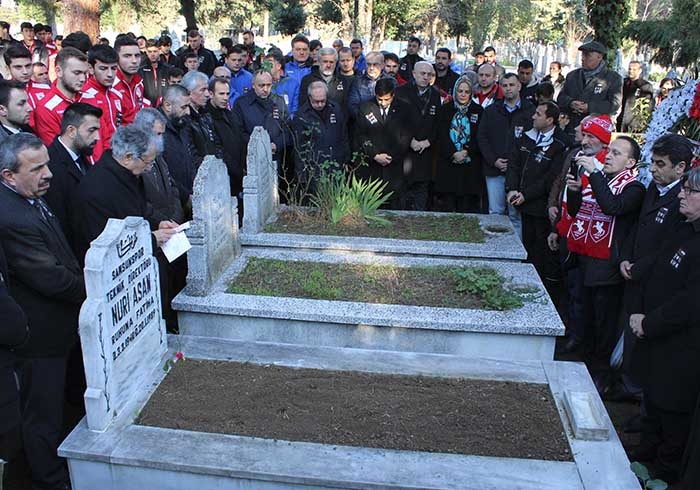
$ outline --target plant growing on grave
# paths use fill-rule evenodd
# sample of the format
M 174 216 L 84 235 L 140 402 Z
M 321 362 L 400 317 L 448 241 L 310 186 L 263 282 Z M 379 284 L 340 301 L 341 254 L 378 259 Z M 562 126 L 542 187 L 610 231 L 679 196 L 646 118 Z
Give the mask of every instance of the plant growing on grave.
M 646 466 L 638 462 L 634 462 L 630 464 L 630 469 L 632 470 L 643 485 L 644 490 L 665 490 L 668 488 L 668 484 L 662 480 L 656 479 L 651 479 L 649 471 Z
M 513 288 L 507 288 L 504 286 L 505 280 L 497 271 L 490 267 L 484 266 L 476 266 L 474 267 L 464 267 L 453 270 L 453 274 L 456 281 L 456 290 L 461 293 L 467 293 L 475 295 L 481 298 L 488 308 L 499 310 L 508 310 L 518 308 L 523 306 L 525 298 L 536 293 L 536 289 L 522 288 L 517 290 Z
M 334 224 L 343 223 L 354 225 L 364 225 L 369 221 L 390 226 L 390 221 L 377 215 L 378 210 L 391 197 L 391 192 L 385 194 L 386 183 L 373 179 L 366 181 L 358 179 L 354 174 L 347 176 L 338 171 L 321 172 L 316 187 L 316 193 L 311 199 L 312 204 L 319 208 L 320 215 Z

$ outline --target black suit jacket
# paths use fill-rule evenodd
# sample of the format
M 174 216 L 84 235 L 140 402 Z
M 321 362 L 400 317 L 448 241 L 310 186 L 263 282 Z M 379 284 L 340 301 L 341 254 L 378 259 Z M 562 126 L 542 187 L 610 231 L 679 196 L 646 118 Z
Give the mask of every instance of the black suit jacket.
M 56 137 L 54 141 L 48 148 L 50 158 L 49 167 L 53 175 L 50 187 L 44 198 L 59 221 L 71 247 L 75 252 L 75 242 L 72 232 L 73 221 L 75 217 L 75 199 L 78 186 L 83 177 L 83 173 L 78 168 L 69 153 Z M 82 164 L 85 169 L 91 168 L 89 164 L 81 157 Z
M 2 321 L 0 325 L 0 435 L 20 423 L 20 409 L 19 396 L 15 380 L 13 365 L 15 361 L 15 356 L 11 349 L 20 345 L 26 341 L 28 335 L 27 320 L 25 314 L 9 293 L 7 265 L 2 247 L 0 245 L 0 317 Z
M 45 222 L 37 210 L 24 198 L 4 185 L 0 183 L 0 241 L 6 254 L 13 297 L 26 313 L 32 334 L 28 342 L 16 352 L 25 357 L 59 357 L 67 354 L 77 339 L 78 316 L 80 307 L 85 298 L 85 289 L 82 271 L 65 237 L 55 216 L 50 217 L 51 223 Z
M 408 152 L 413 133 L 412 125 L 414 112 L 412 108 L 396 97 L 390 107 L 385 121 L 382 120 L 380 108 L 375 98 L 360 105 L 355 124 L 355 134 L 354 143 L 355 151 L 365 155 L 368 166 L 359 167 L 357 172 L 359 177 L 370 178 L 377 178 L 387 182 L 387 191 L 399 191 L 407 184 L 404 175 L 404 160 Z M 373 158 L 380 153 L 386 153 L 392 156 L 392 162 L 386 166 L 380 166 Z

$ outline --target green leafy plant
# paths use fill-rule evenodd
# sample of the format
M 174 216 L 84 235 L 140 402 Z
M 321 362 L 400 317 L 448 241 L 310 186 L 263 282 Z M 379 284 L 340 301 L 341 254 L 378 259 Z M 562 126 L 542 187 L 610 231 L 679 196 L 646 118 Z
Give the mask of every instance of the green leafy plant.
M 321 172 L 316 187 L 316 193 L 311 199 L 311 203 L 318 208 L 321 215 L 330 220 L 331 223 L 336 224 L 345 221 L 356 224 L 366 223 L 370 221 L 390 226 L 390 221 L 377 215 L 378 210 L 388 200 L 392 193 L 385 193 L 386 183 L 373 179 L 366 181 L 358 179 L 354 174 L 348 177 L 339 171 Z
M 651 479 L 651 476 L 646 466 L 638 462 L 634 462 L 630 464 L 630 469 L 632 470 L 643 485 L 644 490 L 665 490 L 668 488 L 668 484 L 662 480 L 656 479 Z
M 456 291 L 476 295 L 482 299 L 488 308 L 499 310 L 508 310 L 522 307 L 524 303 L 523 296 L 516 291 L 504 287 L 505 279 L 496 272 L 493 268 L 485 266 L 479 266 L 475 267 L 465 267 L 454 270 L 453 273 L 456 280 Z

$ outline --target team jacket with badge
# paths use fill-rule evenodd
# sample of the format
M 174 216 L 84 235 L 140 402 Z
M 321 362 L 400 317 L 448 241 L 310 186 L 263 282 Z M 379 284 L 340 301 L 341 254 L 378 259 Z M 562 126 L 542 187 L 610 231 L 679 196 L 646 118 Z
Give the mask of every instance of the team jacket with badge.
M 296 170 L 298 175 L 302 175 L 312 168 L 317 175 L 321 164 L 327 161 L 332 161 L 338 164 L 337 169 L 341 169 L 344 164 L 349 163 L 351 157 L 346 122 L 346 116 L 338 104 L 333 101 L 329 100 L 322 111 L 318 111 L 312 108 L 308 102 L 301 106 L 293 122 L 293 129 L 295 136 L 296 162 Z
M 564 85 L 557 99 L 559 106 L 563 108 L 569 108 L 574 99 L 588 103 L 588 114 L 607 114 L 613 116 L 620 110 L 622 99 L 622 79 L 620 75 L 612 70 L 604 68 L 586 83 L 582 67 L 570 72 L 566 77 Z M 571 114 L 571 126 L 576 127 L 585 115 Z
M 94 77 L 89 77 L 83 88 L 83 93 L 90 96 L 81 101 L 102 109 L 102 116 L 100 120 L 99 140 L 94 149 L 90 160 L 92 164 L 96 163 L 100 158 L 104 151 L 111 148 L 111 137 L 122 122 L 122 94 L 113 88 L 108 88 L 97 82 Z
M 632 312 L 645 314 L 642 324 L 645 337 L 637 340 L 632 356 L 636 358 L 634 363 L 644 371 L 631 373 L 642 385 L 653 403 L 661 408 L 677 412 L 692 413 L 700 390 L 700 331 L 698 327 L 697 300 L 700 296 L 700 221 L 682 222 L 669 234 L 668 238 L 661 247 L 653 265 L 642 280 L 641 302 L 633 307 Z
M 138 73 L 142 78 L 144 86 L 144 97 L 149 100 L 152 106 L 155 107 L 159 104 L 162 92 L 168 84 L 168 74 L 169 66 L 159 61 L 155 67 L 148 60 L 147 63 L 142 65 L 139 69 Z
M 355 124 L 355 136 L 353 140 L 353 150 L 364 155 L 368 166 L 358 167 L 357 172 L 358 176 L 366 178 L 378 178 L 387 183 L 386 191 L 400 191 L 405 184 L 403 172 L 404 160 L 409 150 L 414 128 L 411 124 L 414 109 L 396 97 L 390 107 L 385 121 L 382 121 L 381 112 L 376 99 L 371 99 L 360 106 Z M 382 166 L 375 161 L 374 156 L 385 152 L 393 158 L 388 166 Z
M 408 54 L 399 60 L 399 70 L 398 72 L 401 77 L 408 82 L 413 81 L 413 70 L 416 63 L 420 61 L 424 61 L 424 58 L 423 58 L 417 54 L 409 55 Z
M 411 126 L 414 128 L 412 137 L 418 141 L 429 140 L 432 145 L 420 153 L 410 149 L 407 156 L 410 161 L 410 170 L 409 179 L 413 182 L 423 182 L 430 181 L 432 177 L 432 158 L 434 146 L 437 140 L 436 127 L 436 116 L 441 105 L 441 97 L 438 87 L 430 86 L 423 95 L 419 95 L 416 83 L 412 81 L 396 89 L 396 97 L 405 102 L 413 109 Z
M 680 202 L 678 198 L 682 185 L 678 183 L 663 196 L 659 198 L 659 192 L 656 184 L 652 182 L 646 192 L 637 222 L 624 246 L 620 261 L 628 260 L 635 265 L 631 272 L 633 280 L 638 280 L 644 269 L 651 265 L 660 243 L 662 243 L 684 218 L 679 211 Z
M 122 69 L 118 69 L 113 88 L 119 92 L 122 96 L 122 124 L 130 124 L 133 122 L 137 112 L 144 107 L 150 107 L 150 101 L 144 97 L 144 87 L 142 78 L 138 74 L 134 74 L 130 82 L 127 82 L 121 70 Z
M 61 122 L 63 114 L 70 104 L 77 102 L 87 102 L 92 96 L 81 93 L 77 94 L 74 100 L 66 98 L 57 88 L 56 83 L 54 83 L 43 99 L 38 104 L 34 112 L 34 130 L 37 136 L 43 141 L 46 146 L 51 146 L 55 137 L 61 134 Z
M 299 94 L 299 82 L 295 79 L 286 76 L 282 76 L 277 82 L 273 84 L 272 92 L 277 95 L 283 98 L 287 107 L 289 114 L 293 118 L 298 108 Z
M 504 174 L 494 166 L 497 158 L 510 158 L 517 138 L 532 128 L 532 117 L 535 111 L 535 106 L 527 101 L 521 100 L 521 106 L 513 112 L 508 111 L 503 100 L 499 100 L 490 105 L 484 110 L 477 137 L 478 142 L 483 158 L 485 176 L 499 176 Z
M 349 83 L 336 72 L 328 83 L 321 74 L 318 66 L 314 66 L 309 74 L 302 79 L 299 91 L 299 108 L 308 101 L 308 88 L 311 83 L 315 81 L 321 81 L 327 84 L 328 90 L 328 99 L 335 102 L 347 113 L 347 101 L 350 87 Z
M 232 73 L 230 83 L 230 89 L 229 106 L 232 108 L 237 98 L 250 91 L 252 87 L 253 75 L 245 69 L 240 69 L 237 73 Z
M 32 110 L 30 114 L 30 125 L 33 129 L 34 125 L 35 111 L 40 101 L 43 100 L 51 89 L 51 85 L 37 83 L 30 80 L 26 86 L 27 100 Z
M 559 175 L 566 153 L 566 145 L 562 137 L 561 130 L 557 127 L 549 137 L 536 144 L 538 133 L 534 128 L 528 131 L 516 140 L 514 151 L 508 165 L 506 175 L 506 191 L 518 191 L 522 193 L 525 199 L 524 203 L 518 207 L 519 211 L 527 215 L 543 217 L 547 217 L 547 201 L 549 192 L 555 178 Z
M 260 126 L 267 130 L 271 141 L 277 148 L 277 153 L 281 153 L 285 147 L 292 144 L 289 114 L 284 99 L 272 93 L 267 99 L 261 99 L 252 90 L 237 99 L 232 110 L 232 119 L 237 129 L 242 135 L 246 146 L 255 127 Z

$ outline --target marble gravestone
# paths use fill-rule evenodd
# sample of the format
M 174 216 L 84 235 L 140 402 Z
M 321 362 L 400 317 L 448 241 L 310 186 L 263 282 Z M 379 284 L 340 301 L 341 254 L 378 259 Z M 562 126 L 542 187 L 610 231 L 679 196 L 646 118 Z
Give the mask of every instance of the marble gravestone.
M 266 130 L 261 127 L 255 127 L 251 136 L 248 146 L 247 161 L 247 175 L 243 178 L 244 196 L 244 210 L 243 229 L 249 233 L 255 233 L 261 231 L 265 224 L 276 212 L 279 204 L 277 163 L 273 161 L 269 136 Z
M 87 384 L 84 396 L 89 430 L 104 431 L 115 417 L 129 404 L 137 391 L 152 378 L 153 371 L 161 368 L 167 349 L 166 329 L 162 314 L 158 265 L 153 255 L 151 231 L 147 222 L 139 217 L 128 217 L 124 220 L 110 219 L 101 235 L 92 242 L 85 259 L 85 277 L 87 297 L 80 311 L 79 327 Z
M 238 219 L 237 198 L 230 195 L 230 181 L 226 166 L 222 160 L 210 155 L 205 157 L 199 168 L 194 182 L 192 202 L 193 210 L 193 220 L 186 234 L 192 246 L 188 253 L 188 271 L 186 293 L 193 296 L 206 296 L 212 285 L 240 252 L 240 244 L 238 236 Z

